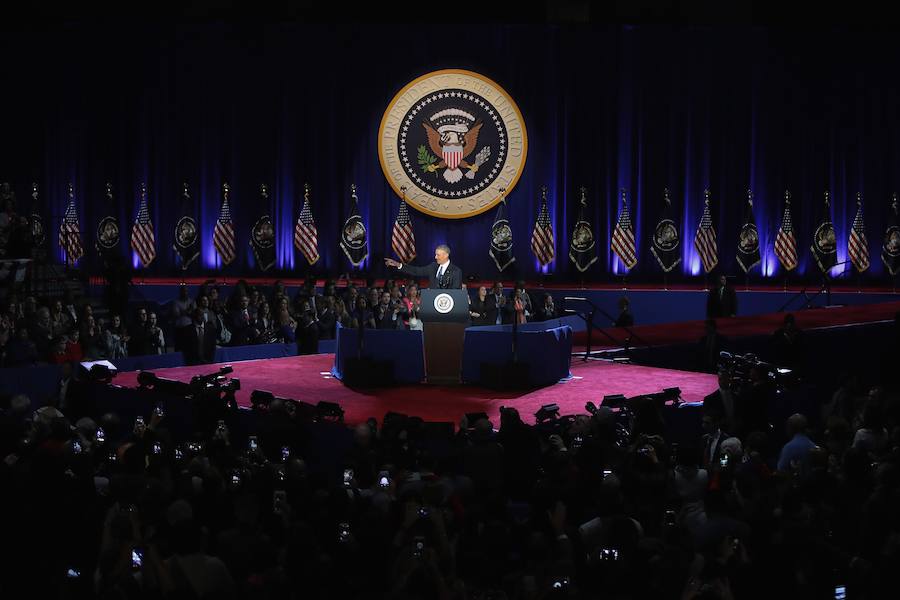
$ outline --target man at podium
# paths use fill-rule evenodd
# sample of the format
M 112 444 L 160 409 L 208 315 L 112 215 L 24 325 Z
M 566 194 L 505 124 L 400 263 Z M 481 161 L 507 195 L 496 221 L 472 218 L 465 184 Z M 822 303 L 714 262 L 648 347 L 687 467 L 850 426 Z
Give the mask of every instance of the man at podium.
M 450 263 L 450 248 L 442 243 L 435 248 L 434 257 L 435 261 L 429 265 L 420 267 L 404 264 L 390 258 L 385 258 L 385 264 L 407 274 L 418 277 L 428 277 L 430 289 L 461 289 L 462 283 L 462 269 Z

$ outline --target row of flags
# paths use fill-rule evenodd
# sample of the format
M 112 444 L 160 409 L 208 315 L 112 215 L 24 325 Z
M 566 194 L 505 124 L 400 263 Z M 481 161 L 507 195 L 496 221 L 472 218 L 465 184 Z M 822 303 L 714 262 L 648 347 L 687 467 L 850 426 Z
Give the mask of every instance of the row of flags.
M 200 255 L 199 227 L 192 215 L 189 186 L 184 184 L 180 215 L 174 230 L 173 248 L 180 257 L 181 268 L 186 270 Z M 251 228 L 250 243 L 259 268 L 265 272 L 275 264 L 275 227 L 269 212 L 268 187 L 263 183 L 260 187 L 260 204 L 263 208 L 262 213 Z M 356 186 L 351 185 L 351 210 L 342 230 L 340 246 L 354 266 L 359 266 L 368 255 L 367 231 L 358 209 Z M 225 182 L 222 189 L 222 202 L 213 232 L 213 246 L 222 264 L 227 265 L 233 262 L 237 256 L 235 229 L 229 200 L 230 186 Z M 141 183 L 141 200 L 132 230 L 131 245 L 143 266 L 149 266 L 156 256 L 156 239 L 148 207 L 146 186 Z M 311 266 L 319 260 L 318 233 L 311 207 L 309 184 L 304 185 L 304 202 L 294 230 L 294 244 Z M 84 255 L 84 246 L 76 208 L 73 186 L 69 183 L 67 208 L 59 229 L 59 245 L 64 251 L 67 264 L 73 264 Z M 107 184 L 107 216 L 101 219 L 97 232 L 96 250 L 104 258 L 119 248 L 119 223 L 113 213 L 114 203 L 111 186 Z M 404 200 L 393 229 L 392 246 L 404 262 L 409 262 L 416 257 L 414 236 L 410 217 Z
M 671 214 L 671 201 L 667 188 L 659 219 L 653 233 L 650 250 L 662 270 L 668 273 L 681 262 L 680 239 L 677 225 Z M 581 187 L 579 212 L 570 241 L 569 258 L 580 272 L 585 272 L 598 260 L 592 223 L 588 217 L 586 188 Z M 359 211 L 355 185 L 351 185 L 351 205 L 349 214 L 342 227 L 339 245 L 353 266 L 359 266 L 368 256 L 367 230 Z M 275 264 L 275 227 L 268 210 L 268 189 L 264 184 L 260 186 L 262 213 L 252 227 L 250 242 L 258 265 L 264 272 Z M 176 224 L 173 248 L 180 256 L 182 268 L 186 270 L 199 255 L 199 228 L 190 213 L 190 193 L 185 183 L 182 198 L 181 217 Z M 810 248 L 814 261 L 823 273 L 837 265 L 835 230 L 830 217 L 830 196 L 826 190 L 823 206 Z M 631 269 L 637 264 L 636 238 L 628 206 L 626 189 L 622 189 L 620 211 L 610 239 L 610 248 L 626 268 Z M 753 194 L 748 190 L 735 258 L 744 272 L 748 272 L 761 262 L 759 236 L 753 212 Z M 131 232 L 131 246 L 145 267 L 156 258 L 156 241 L 148 207 L 146 186 L 142 183 L 140 206 Z M 705 190 L 703 211 L 693 242 L 705 272 L 709 273 L 719 264 L 719 254 L 716 233 L 711 214 L 709 190 Z M 506 198 L 502 197 L 492 226 L 489 254 L 501 272 L 514 262 L 512 229 L 506 216 Z M 547 189 L 545 185 L 541 190 L 541 202 L 531 238 L 531 251 L 542 266 L 555 260 L 555 238 L 547 204 Z M 294 244 L 311 266 L 319 260 L 318 235 L 310 201 L 309 184 L 304 186 L 304 202 L 294 230 Z M 219 215 L 213 233 L 213 245 L 223 265 L 229 265 L 237 256 L 235 233 L 229 202 L 230 186 L 225 182 Z M 775 238 L 774 253 L 786 272 L 798 267 L 798 244 L 792 223 L 790 191 L 786 191 L 782 219 Z M 416 258 L 415 237 L 403 187 L 403 196 L 392 230 L 391 247 L 401 262 L 408 263 Z M 73 263 L 83 256 L 84 250 L 75 204 L 73 189 L 70 183 L 68 206 L 59 230 L 59 244 L 65 252 L 67 262 Z M 864 222 L 861 194 L 857 194 L 857 210 L 848 239 L 848 256 L 860 274 L 871 266 Z M 891 276 L 900 272 L 900 216 L 895 193 L 880 255 Z M 98 228 L 96 248 L 102 256 L 119 248 L 119 225 L 114 215 L 102 219 Z M 107 184 L 107 204 L 111 215 L 114 203 L 111 186 Z

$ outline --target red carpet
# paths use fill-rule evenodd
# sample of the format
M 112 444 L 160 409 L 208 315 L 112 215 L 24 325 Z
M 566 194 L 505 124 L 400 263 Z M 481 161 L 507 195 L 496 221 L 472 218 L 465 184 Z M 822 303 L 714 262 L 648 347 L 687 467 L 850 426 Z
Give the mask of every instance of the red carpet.
M 894 319 L 895 314 L 900 311 L 900 302 L 888 302 L 884 303 L 793 311 L 798 327 L 802 329 L 854 325 Z M 675 323 L 632 327 L 632 331 L 650 346 L 697 342 L 705 333 L 705 321 L 698 320 Z M 782 324 L 785 313 L 770 313 L 770 314 L 722 319 L 717 319 L 718 330 L 724 337 L 735 338 L 771 334 Z M 599 331 L 595 329 L 592 344 L 592 349 L 612 348 L 610 340 Z M 601 331 L 622 342 L 628 335 L 625 330 L 617 328 L 606 328 Z M 586 332 L 577 332 L 573 343 L 582 347 L 586 344 L 587 336 Z M 644 345 L 635 340 L 631 345 L 637 347 Z
M 392 411 L 420 417 L 429 421 L 449 421 L 457 423 L 463 414 L 469 412 L 486 412 L 496 426 L 499 422 L 499 408 L 504 405 L 517 408 L 525 421 L 533 422 L 535 412 L 544 404 L 558 403 L 562 414 L 584 413 L 585 402 L 590 400 L 599 405 L 604 395 L 622 394 L 629 396 L 660 391 L 666 387 L 680 387 L 685 401 L 699 401 L 717 388 L 717 380 L 715 375 L 603 362 L 572 362 L 572 380 L 528 392 L 503 392 L 468 386 L 404 386 L 379 390 L 357 391 L 348 388 L 329 374 L 334 358 L 332 354 L 316 355 L 234 362 L 232 376 L 240 379 L 242 385 L 237 397 L 239 405 L 250 406 L 250 393 L 255 389 L 268 390 L 279 396 L 315 403 L 322 400 L 339 403 L 345 412 L 345 420 L 352 424 L 363 422 L 372 415 L 380 421 L 386 412 Z M 207 365 L 154 370 L 158 376 L 188 382 L 193 375 L 214 372 L 219 365 Z M 127 387 L 137 387 L 137 372 L 124 372 L 115 377 L 115 384 Z

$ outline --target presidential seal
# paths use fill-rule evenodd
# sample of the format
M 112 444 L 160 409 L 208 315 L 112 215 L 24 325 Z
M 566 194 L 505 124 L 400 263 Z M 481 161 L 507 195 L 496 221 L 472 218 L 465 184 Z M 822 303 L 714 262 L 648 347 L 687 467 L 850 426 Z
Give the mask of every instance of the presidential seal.
M 100 222 L 97 231 L 97 241 L 98 249 L 106 251 L 115 249 L 119 245 L 120 233 L 118 223 L 116 218 L 111 216 L 106 216 Z
M 819 225 L 814 234 L 814 240 L 815 250 L 821 255 L 830 255 L 836 253 L 836 238 L 834 229 L 832 223 L 826 221 Z
M 46 237 L 42 217 L 38 214 L 34 213 L 30 215 L 30 223 L 32 239 L 35 246 L 41 246 L 44 244 Z
M 441 293 L 436 296 L 433 304 L 436 311 L 441 314 L 446 314 L 452 311 L 454 304 L 453 297 L 446 293 Z
M 255 247 L 262 249 L 267 249 L 273 247 L 275 234 L 273 224 L 269 216 L 266 215 L 259 218 L 252 230 L 253 243 Z
M 750 254 L 759 251 L 759 241 L 758 232 L 755 223 L 746 223 L 742 228 L 739 237 L 739 245 L 740 251 L 746 254 Z
M 175 241 L 178 248 L 182 249 L 186 249 L 197 243 L 197 227 L 193 218 L 189 216 L 183 216 L 176 225 L 175 232 Z
M 406 199 L 409 205 L 426 214 L 447 218 L 463 218 L 486 212 L 501 200 L 503 188 L 508 193 L 516 184 L 524 167 L 527 151 L 527 135 L 523 118 L 515 102 L 498 84 L 480 74 L 463 70 L 450 69 L 428 73 L 407 84 L 390 102 L 381 121 L 378 140 L 379 159 L 386 178 L 396 193 L 402 195 L 401 188 L 406 188 Z
M 677 250 L 680 242 L 677 229 L 674 222 L 670 219 L 663 219 L 656 226 L 652 240 L 654 249 L 659 253 L 668 253 Z
M 589 223 L 585 221 L 579 221 L 576 225 L 573 233 L 572 248 L 575 252 L 587 252 L 593 249 L 594 245 L 594 237 Z
M 510 253 L 512 250 L 512 229 L 509 225 L 509 221 L 503 219 L 499 221 L 496 221 L 491 229 L 491 248 L 494 252 L 494 256 L 498 256 L 502 254 Z
M 889 258 L 893 261 L 900 259 L 900 226 L 893 224 L 887 228 L 884 238 L 883 249 L 883 255 Z

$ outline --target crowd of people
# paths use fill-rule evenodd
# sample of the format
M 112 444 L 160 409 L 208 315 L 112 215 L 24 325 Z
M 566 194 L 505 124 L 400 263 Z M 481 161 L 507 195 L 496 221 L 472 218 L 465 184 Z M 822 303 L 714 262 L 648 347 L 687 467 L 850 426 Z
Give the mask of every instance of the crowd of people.
M 582 414 L 533 418 L 507 406 L 494 423 L 483 414 L 464 415 L 456 428 L 394 413 L 349 427 L 339 422 L 316 422 L 294 402 L 275 398 L 253 409 L 253 420 L 225 409 L 180 435 L 185 423 L 170 423 L 162 405 L 132 420 L 116 413 L 84 414 L 66 407 L 46 406 L 34 411 L 28 396 L 0 397 L 0 477 L 3 529 L 12 550 L 0 586 L 25 585 L 30 597 L 169 598 L 361 598 L 435 599 L 632 598 L 731 599 L 770 597 L 815 598 L 887 598 L 896 589 L 900 556 L 900 400 L 896 389 L 877 387 L 849 374 L 832 394 L 823 394 L 815 414 L 796 415 L 775 424 L 761 407 L 767 380 L 723 370 L 719 388 L 702 406 L 702 435 L 678 429 L 668 418 L 669 408 L 651 398 L 630 399 L 620 410 L 588 402 Z
M 69 291 L 63 297 L 39 299 L 29 294 L 21 298 L 11 293 L 0 306 L 0 367 L 16 367 L 40 363 L 59 364 L 72 361 L 108 359 L 183 351 L 188 364 L 212 363 L 216 347 L 268 343 L 296 343 L 300 354 L 316 353 L 319 339 L 334 339 L 336 326 L 387 329 L 421 329 L 419 288 L 415 282 L 386 281 L 379 287 L 371 278 L 363 288 L 351 283 L 339 288 L 335 281 L 329 281 L 319 290 L 311 279 L 292 296 L 280 280 L 270 288 L 259 288 L 239 280 L 226 298 L 221 293 L 221 288 L 212 282 L 202 285 L 193 297 L 185 284 L 180 287 L 178 296 L 161 311 L 139 304 L 126 309 L 129 314 L 119 314 L 103 303 L 77 302 Z M 552 296 L 547 292 L 535 303 L 522 282 L 517 282 L 510 295 L 504 292 L 503 282 L 496 282 L 490 290 L 481 286 L 470 300 L 470 317 L 473 325 L 488 325 L 551 319 L 560 316 Z

